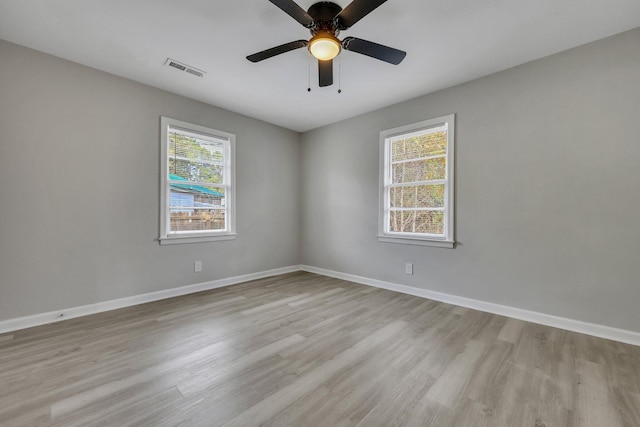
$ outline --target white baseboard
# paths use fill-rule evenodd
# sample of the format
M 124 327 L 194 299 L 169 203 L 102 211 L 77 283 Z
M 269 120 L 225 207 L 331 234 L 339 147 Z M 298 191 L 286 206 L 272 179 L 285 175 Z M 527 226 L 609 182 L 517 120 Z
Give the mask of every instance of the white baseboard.
M 169 298 L 218 288 L 258 279 L 301 270 L 299 264 L 260 272 L 205 282 L 149 293 L 112 300 L 76 307 L 0 321 L 0 333 L 4 333 L 51 323 L 88 315 L 150 302 Z
M 508 317 L 585 334 L 635 345 L 640 347 L 640 332 L 620 329 L 602 325 L 546 314 L 464 297 L 398 284 L 310 266 L 302 265 L 301 270 L 327 276 L 420 297 Z
M 0 321 L 0 334 L 107 311 L 174 297 L 232 285 L 258 279 L 301 270 L 331 277 L 451 304 L 531 322 L 640 346 L 640 332 L 631 331 L 517 308 L 404 285 L 305 265 L 295 265 L 286 267 L 195 284 L 92 304 Z

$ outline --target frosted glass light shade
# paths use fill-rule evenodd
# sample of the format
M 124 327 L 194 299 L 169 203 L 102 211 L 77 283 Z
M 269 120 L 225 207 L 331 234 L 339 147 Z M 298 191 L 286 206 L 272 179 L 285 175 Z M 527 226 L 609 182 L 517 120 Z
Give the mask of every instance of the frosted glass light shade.
M 321 34 L 313 37 L 309 42 L 308 49 L 312 55 L 319 60 L 330 60 L 336 57 L 340 53 L 341 47 L 339 40 L 336 38 L 327 34 Z

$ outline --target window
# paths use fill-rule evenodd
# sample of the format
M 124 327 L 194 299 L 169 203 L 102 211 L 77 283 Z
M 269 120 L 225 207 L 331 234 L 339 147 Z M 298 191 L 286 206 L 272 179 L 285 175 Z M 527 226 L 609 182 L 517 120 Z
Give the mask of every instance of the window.
M 455 115 L 442 117 L 380 132 L 380 192 L 379 241 L 446 247 L 453 248 L 453 221 L 454 185 L 453 181 L 454 125 Z
M 235 238 L 235 200 L 234 196 L 235 150 L 235 135 L 169 118 L 161 117 L 161 199 L 160 244 L 187 243 L 216 240 L 227 240 Z

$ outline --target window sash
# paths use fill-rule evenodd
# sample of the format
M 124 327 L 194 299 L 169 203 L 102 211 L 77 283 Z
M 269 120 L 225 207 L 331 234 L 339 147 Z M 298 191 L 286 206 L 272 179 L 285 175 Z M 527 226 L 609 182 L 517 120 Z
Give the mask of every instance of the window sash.
M 229 180 L 227 174 L 223 174 L 223 180 L 224 184 L 213 183 L 204 181 L 192 181 L 174 180 L 167 178 L 166 183 L 167 193 L 166 195 L 168 203 L 165 203 L 167 225 L 166 236 L 174 235 L 191 234 L 220 234 L 227 233 L 229 230 L 230 203 L 228 203 L 230 196 L 230 186 L 227 181 Z M 178 206 L 181 208 L 186 208 L 196 210 L 222 210 L 225 212 L 224 219 L 224 227 L 220 229 L 192 230 L 171 230 L 171 211 L 172 207 L 170 203 L 171 184 L 208 187 L 225 188 L 224 198 L 225 202 L 224 206 L 218 207 L 192 207 Z M 224 142 L 223 168 L 229 168 L 228 143 Z M 167 163 L 167 171 L 168 169 L 168 161 Z M 170 175 L 167 172 L 167 177 Z M 178 207 L 173 207 L 174 209 Z
M 194 165 L 203 165 L 222 166 L 221 177 L 222 175 L 222 183 L 202 182 L 197 183 L 189 179 L 186 181 L 191 185 L 214 185 L 218 186 L 218 184 L 229 185 L 229 159 L 230 155 L 229 142 L 229 138 L 216 137 L 204 132 L 202 133 L 196 133 L 185 130 L 182 128 L 169 125 L 167 132 L 166 151 L 167 149 L 167 168 L 171 159 L 175 161 L 179 160 L 188 162 Z M 188 138 L 195 139 L 196 143 L 202 142 L 215 144 L 223 147 L 221 153 L 223 158 L 222 161 L 209 160 L 196 157 L 190 157 L 181 155 L 176 149 L 172 156 L 170 153 L 171 146 L 177 147 L 175 143 L 171 143 L 170 139 L 172 135 L 179 135 Z M 168 179 L 171 171 L 169 171 L 166 175 Z
M 224 143 L 229 141 L 229 139 L 225 137 L 219 136 L 209 133 L 205 131 L 196 133 L 189 130 L 183 127 L 172 125 L 168 125 L 167 134 L 169 135 L 171 132 L 178 133 L 191 138 L 198 139 L 213 143 Z
M 391 161 L 391 165 L 412 162 L 427 160 L 429 160 L 437 158 L 446 158 L 448 154 L 444 153 L 446 154 L 439 154 L 430 156 L 418 157 L 409 159 L 401 160 Z
M 413 132 L 409 134 L 404 134 L 391 138 L 385 139 L 385 153 L 386 159 L 385 164 L 388 164 L 385 175 L 385 233 L 390 235 L 423 236 L 427 236 L 439 238 L 444 238 L 447 234 L 447 198 L 448 194 L 447 190 L 448 182 L 448 161 L 446 164 L 445 179 L 417 181 L 410 181 L 399 183 L 393 183 L 393 165 L 412 162 L 425 161 L 436 158 L 448 158 L 449 140 L 449 136 L 447 126 L 439 126 L 439 127 Z M 439 132 L 446 132 L 447 138 L 447 143 L 446 147 L 447 153 L 430 156 L 426 156 L 395 161 L 392 160 L 392 146 L 394 142 L 415 137 L 430 135 Z M 443 207 L 391 207 L 390 192 L 391 188 L 406 187 L 424 185 L 443 185 L 445 186 Z M 392 231 L 390 228 L 390 211 L 403 212 L 432 211 L 445 212 L 445 217 L 443 227 L 443 233 L 428 233 Z
M 188 157 L 175 155 L 171 156 L 170 154 L 169 159 L 183 160 L 195 163 L 203 164 L 220 166 L 224 166 L 225 162 L 223 161 L 210 161 L 198 159 L 196 159 Z
M 445 207 L 391 207 L 390 206 L 389 211 L 400 211 L 398 212 L 407 211 L 445 211 Z
M 400 183 L 389 183 L 385 185 L 385 188 L 389 188 L 404 187 L 410 186 L 433 185 L 440 185 L 444 184 L 446 185 L 448 181 L 445 179 L 436 179 L 438 180 L 415 181 L 406 182 Z

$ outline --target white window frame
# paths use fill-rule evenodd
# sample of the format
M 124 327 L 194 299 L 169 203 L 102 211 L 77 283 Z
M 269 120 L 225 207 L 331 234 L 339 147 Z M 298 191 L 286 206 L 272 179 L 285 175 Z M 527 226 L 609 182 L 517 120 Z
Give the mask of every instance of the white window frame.
M 161 190 L 160 205 L 160 235 L 159 240 L 161 245 L 206 242 L 224 240 L 231 240 L 236 238 L 235 225 L 235 135 L 226 132 L 162 116 L 161 121 L 161 181 L 160 186 Z M 226 230 L 169 232 L 170 222 L 169 216 L 170 208 L 170 188 L 168 152 L 169 146 L 169 128 L 199 135 L 204 139 L 208 138 L 223 143 L 225 152 L 224 157 L 225 161 L 224 168 L 223 182 L 220 186 L 225 188 L 225 214 Z M 197 185 L 212 185 L 208 183 L 193 183 Z
M 454 153 L 455 131 L 455 114 L 448 115 L 382 131 L 380 133 L 379 206 L 379 221 L 378 238 L 380 242 L 430 246 L 448 248 L 453 248 L 455 244 L 454 237 Z M 444 236 L 419 233 L 393 232 L 389 230 L 391 171 L 391 142 L 397 139 L 403 139 L 435 128 L 446 127 L 447 133 L 446 174 L 445 179 L 437 182 L 445 184 L 444 209 L 445 214 L 444 225 Z

